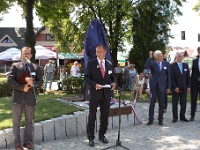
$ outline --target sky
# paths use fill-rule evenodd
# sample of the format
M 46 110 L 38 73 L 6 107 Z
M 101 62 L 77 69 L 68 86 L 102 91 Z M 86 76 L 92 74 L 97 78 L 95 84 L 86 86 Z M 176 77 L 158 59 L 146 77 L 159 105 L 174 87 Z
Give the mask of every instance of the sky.
M 188 1 L 187 3 L 183 3 L 183 7 L 180 8 L 183 14 L 183 16 L 177 17 L 176 18 L 178 25 L 172 25 L 171 28 L 171 34 L 175 36 L 175 39 L 170 39 L 170 46 L 193 47 L 195 47 L 200 46 L 200 42 L 198 42 L 198 33 L 200 33 L 200 16 L 197 15 L 199 14 L 195 12 L 191 9 L 195 6 L 194 5 L 198 3 L 198 0 L 186 0 Z M 3 14 L 4 19 L 1 23 L 0 21 L 0 27 L 24 27 L 26 26 L 25 19 L 22 19 L 21 15 L 22 13 L 22 9 L 16 5 L 10 9 L 8 14 Z M 39 18 L 35 15 L 35 11 L 34 14 L 34 19 L 33 21 L 34 27 L 40 27 L 42 26 L 40 20 L 39 22 Z M 186 40 L 181 40 L 181 31 L 185 31 L 185 36 Z

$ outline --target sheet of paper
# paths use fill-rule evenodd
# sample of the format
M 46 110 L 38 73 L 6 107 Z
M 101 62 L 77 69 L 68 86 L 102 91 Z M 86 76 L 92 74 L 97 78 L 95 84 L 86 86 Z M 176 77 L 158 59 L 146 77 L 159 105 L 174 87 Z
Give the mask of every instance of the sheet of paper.
M 103 88 L 111 88 L 111 85 L 109 84 L 105 84 L 107 85 L 102 85 Z

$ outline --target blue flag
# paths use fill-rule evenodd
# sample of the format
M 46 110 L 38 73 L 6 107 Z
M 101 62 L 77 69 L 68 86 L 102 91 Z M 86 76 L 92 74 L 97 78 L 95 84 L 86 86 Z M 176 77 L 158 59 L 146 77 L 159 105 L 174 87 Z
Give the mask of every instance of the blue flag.
M 111 61 L 110 52 L 107 41 L 106 42 L 106 38 L 101 22 L 97 19 L 93 19 L 90 24 L 87 31 L 84 43 L 84 71 L 86 68 L 89 60 L 90 60 L 96 57 L 96 46 L 100 44 L 104 45 L 106 48 L 107 52 L 105 57 L 109 60 Z

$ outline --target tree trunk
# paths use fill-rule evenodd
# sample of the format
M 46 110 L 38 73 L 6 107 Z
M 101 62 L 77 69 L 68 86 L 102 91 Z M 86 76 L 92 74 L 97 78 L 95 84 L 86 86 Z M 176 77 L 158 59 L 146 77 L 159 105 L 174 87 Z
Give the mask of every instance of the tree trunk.
M 118 62 L 117 57 L 117 47 L 113 48 L 111 52 L 111 56 L 113 64 L 113 67 L 116 67 Z
M 26 26 L 25 41 L 25 45 L 31 47 L 32 51 L 32 57 L 31 61 L 34 62 L 35 62 L 35 53 L 36 53 L 34 48 L 35 44 L 34 34 L 33 27 L 33 13 L 34 1 L 36 0 L 26 0 Z

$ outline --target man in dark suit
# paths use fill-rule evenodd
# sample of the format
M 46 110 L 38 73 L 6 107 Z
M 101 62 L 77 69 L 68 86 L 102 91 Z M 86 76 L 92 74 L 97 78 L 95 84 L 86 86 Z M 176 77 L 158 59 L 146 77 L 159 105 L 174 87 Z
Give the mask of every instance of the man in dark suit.
M 159 114 L 158 118 L 159 122 L 159 125 L 163 125 L 163 118 L 164 104 L 166 93 L 166 92 L 169 93 L 170 91 L 171 86 L 171 82 L 170 67 L 168 62 L 164 61 L 163 60 L 163 55 L 161 51 L 160 50 L 156 50 L 154 53 L 154 56 L 155 60 L 152 59 L 153 55 L 153 53 L 151 50 L 149 53 L 149 57 L 146 62 L 145 65 L 145 69 L 150 69 L 151 73 L 151 75 L 149 81 L 151 95 L 150 97 L 149 116 L 149 122 L 146 124 L 149 125 L 153 124 L 154 116 L 154 110 L 156 99 L 158 96 L 159 108 Z
M 174 63 L 170 66 L 171 70 L 171 80 L 172 86 L 171 84 L 172 90 L 172 105 L 173 119 L 173 123 L 177 122 L 178 118 L 177 108 L 178 106 L 178 100 L 180 96 L 180 104 L 181 108 L 180 113 L 180 119 L 181 121 L 190 122 L 186 119 L 185 115 L 187 102 L 187 91 L 190 91 L 190 72 L 187 64 L 182 62 L 183 58 L 184 58 L 183 53 L 178 53 L 177 52 L 176 57 L 177 62 Z
M 24 140 L 24 144 L 23 146 L 29 149 L 33 148 L 31 144 L 32 140 L 32 129 L 34 113 L 34 108 L 37 102 L 36 101 L 32 85 L 33 83 L 35 87 L 39 87 L 42 86 L 42 75 L 39 67 L 33 63 L 29 64 L 28 62 L 31 58 L 32 56 L 30 47 L 25 47 L 21 49 L 21 54 L 22 62 L 13 63 L 11 67 L 10 72 L 8 76 L 8 83 L 13 89 L 12 95 L 13 113 L 13 129 L 14 139 L 15 149 L 17 150 L 21 150 L 25 149 L 21 146 L 20 133 L 20 123 L 23 111 L 24 111 L 25 115 L 25 121 Z
M 87 136 L 89 140 L 89 146 L 94 146 L 94 141 L 93 141 L 95 137 L 94 134 L 94 130 L 96 117 L 96 113 L 98 105 L 100 105 L 100 113 L 101 113 L 100 117 L 100 121 L 99 140 L 104 143 L 108 143 L 108 141 L 104 136 L 107 130 L 108 121 L 108 117 L 110 105 L 110 101 L 112 93 L 112 90 L 114 90 L 116 85 L 115 80 L 112 64 L 110 61 L 104 58 L 106 54 L 106 48 L 102 45 L 98 45 L 96 48 L 96 54 L 97 58 L 95 58 L 89 61 L 87 66 L 86 69 L 85 77 L 86 81 L 89 85 L 90 89 L 89 102 L 89 115 L 87 129 Z M 106 85 L 111 88 L 106 88 L 104 87 Z
M 198 47 L 197 50 L 198 54 L 198 58 L 194 59 L 192 65 L 193 63 L 192 67 L 191 80 L 191 116 L 190 121 L 193 121 L 195 117 L 195 115 L 197 104 L 197 97 L 199 92 L 200 94 L 200 47 Z

